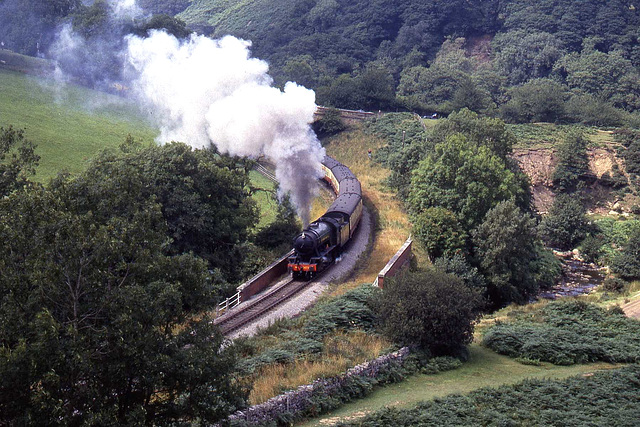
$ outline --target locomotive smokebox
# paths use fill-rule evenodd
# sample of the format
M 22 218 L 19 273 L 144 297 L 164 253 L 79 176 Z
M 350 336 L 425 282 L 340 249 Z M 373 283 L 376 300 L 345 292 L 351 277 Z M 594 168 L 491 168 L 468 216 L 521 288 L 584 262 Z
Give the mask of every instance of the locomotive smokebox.
M 315 235 L 311 233 L 307 232 L 303 232 L 296 237 L 293 245 L 296 252 L 303 256 L 310 255 L 314 254 L 317 247 L 317 240 Z

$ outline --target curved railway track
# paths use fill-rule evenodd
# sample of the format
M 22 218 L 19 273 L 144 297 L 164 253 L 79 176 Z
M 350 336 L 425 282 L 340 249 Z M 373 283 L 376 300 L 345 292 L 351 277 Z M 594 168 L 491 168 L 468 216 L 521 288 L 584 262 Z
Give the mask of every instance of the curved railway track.
M 281 304 L 303 289 L 309 282 L 307 281 L 299 281 L 288 278 L 284 282 L 272 290 L 266 292 L 245 303 L 245 305 L 237 310 L 232 310 L 215 319 L 214 322 L 221 330 L 224 335 L 228 335 L 233 332 L 264 315 L 273 308 Z
M 294 276 L 319 278 L 328 267 L 338 260 L 356 232 L 363 213 L 361 186 L 354 174 L 345 165 L 326 155 L 321 164 L 324 178 L 336 192 L 337 197 L 325 214 L 305 228 L 294 240 L 294 250 L 283 259 L 287 262 L 286 267 Z M 270 310 L 288 300 L 305 287 L 310 281 L 289 278 L 282 281 L 270 290 L 249 300 L 245 300 L 261 289 L 277 276 L 273 274 L 282 263 L 278 261 L 238 289 L 238 293 L 219 305 L 226 310 L 230 305 L 237 306 L 213 321 L 224 335 L 228 335 L 262 316 Z M 273 179 L 270 171 L 257 162 L 255 167 L 262 174 Z

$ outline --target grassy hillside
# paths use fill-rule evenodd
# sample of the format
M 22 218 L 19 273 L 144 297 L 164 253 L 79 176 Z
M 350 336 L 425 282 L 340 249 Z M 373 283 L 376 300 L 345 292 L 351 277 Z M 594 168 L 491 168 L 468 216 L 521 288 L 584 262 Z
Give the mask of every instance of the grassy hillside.
M 35 180 L 43 182 L 54 176 L 60 171 L 78 172 L 84 168 L 88 161 L 98 152 L 104 148 L 117 146 L 122 143 L 128 134 L 151 143 L 158 132 L 141 117 L 134 107 L 120 98 L 74 86 L 59 89 L 50 81 L 9 71 L 0 70 L 0 126 L 6 127 L 10 125 L 26 129 L 26 137 L 38 145 L 36 152 L 42 157 Z
M 470 348 L 470 359 L 460 368 L 442 373 L 429 375 L 425 374 L 414 375 L 399 383 L 377 389 L 365 398 L 349 403 L 338 409 L 315 419 L 299 424 L 306 427 L 328 425 L 341 421 L 353 421 L 385 407 L 407 408 L 419 402 L 443 397 L 455 393 L 465 394 L 483 387 L 498 387 L 502 385 L 512 384 L 528 379 L 553 379 L 565 378 L 576 375 L 590 375 L 595 371 L 615 368 L 621 366 L 604 363 L 568 366 L 558 366 L 544 363 L 539 366 L 525 365 L 507 357 L 499 355 L 478 344 L 473 344 Z
M 119 97 L 75 86 L 56 88 L 52 81 L 11 71 L 0 69 L 0 127 L 10 126 L 26 129 L 26 137 L 37 144 L 36 152 L 42 157 L 34 181 L 45 182 L 62 171 L 74 173 L 83 170 L 92 157 L 104 148 L 117 147 L 124 141 L 128 134 L 145 142 L 152 143 L 158 131 L 143 118 L 134 106 Z M 259 226 L 263 226 L 272 222 L 275 218 L 277 206 L 266 192 L 257 192 L 254 197 L 260 207 L 262 214 Z M 275 188 L 273 183 L 256 172 L 251 172 L 251 179 L 254 186 L 271 191 Z M 21 55 L 14 55 L 15 58 L 28 58 Z

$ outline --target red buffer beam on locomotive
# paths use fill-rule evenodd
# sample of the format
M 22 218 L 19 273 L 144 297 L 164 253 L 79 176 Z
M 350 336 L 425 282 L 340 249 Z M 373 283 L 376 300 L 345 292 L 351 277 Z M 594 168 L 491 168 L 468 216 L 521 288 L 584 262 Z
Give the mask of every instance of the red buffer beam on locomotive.
M 288 267 L 294 278 L 310 278 L 327 268 L 342 253 L 343 249 L 353 236 L 362 216 L 363 207 L 361 185 L 350 169 L 327 155 L 322 162 L 325 179 L 332 187 L 338 196 L 324 215 L 312 223 L 294 238 L 293 242 L 294 254 L 288 258 Z

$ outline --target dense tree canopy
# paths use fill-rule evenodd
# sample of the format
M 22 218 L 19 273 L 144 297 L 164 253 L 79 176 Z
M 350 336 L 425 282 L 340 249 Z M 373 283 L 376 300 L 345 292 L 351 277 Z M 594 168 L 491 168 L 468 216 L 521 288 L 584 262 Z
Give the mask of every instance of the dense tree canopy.
M 182 143 L 173 143 L 158 147 L 143 147 L 132 143 L 123 145 L 126 152 L 104 152 L 90 165 L 87 171 L 70 182 L 54 182 L 52 190 L 66 193 L 76 206 L 95 215 L 109 215 L 126 214 L 141 201 L 154 200 L 159 204 L 166 224 L 169 241 L 167 247 L 168 253 L 179 254 L 191 252 L 208 261 L 211 269 L 220 269 L 229 281 L 238 281 L 241 256 L 236 246 L 246 240 L 250 229 L 257 221 L 258 215 L 254 201 L 249 198 L 247 170 L 239 159 L 222 157 L 210 150 L 194 150 Z M 104 194 L 112 195 L 105 199 Z
M 515 139 L 502 120 L 483 117 L 464 108 L 438 123 L 429 134 L 404 132 L 411 136 L 406 147 L 396 141 L 400 129 L 408 129 L 406 115 L 396 115 L 396 128 L 391 123 L 391 119 L 370 125 L 391 140 L 384 152 L 384 160 L 392 171 L 388 184 L 397 188 L 409 208 L 415 238 L 439 269 L 462 277 L 470 287 L 482 290 L 492 306 L 497 307 L 512 302 L 525 302 L 540 289 L 552 285 L 560 271 L 553 255 L 543 247 L 535 231 L 535 221 L 531 216 L 531 192 L 527 177 L 510 156 Z
M 223 349 L 223 338 L 206 317 L 199 322 L 190 322 L 191 316 L 213 304 L 214 285 L 210 280 L 206 262 L 190 254 L 169 254 L 166 223 L 161 206 L 154 197 L 127 198 L 124 191 L 103 191 L 89 208 L 79 194 L 93 190 L 67 177 L 60 177 L 51 189 L 37 188 L 17 191 L 0 201 L 0 314 L 0 377 L 0 414 L 3 423 L 120 424 L 163 423 L 181 419 L 217 420 L 242 402 L 243 392 L 229 375 L 234 363 L 232 353 Z M 117 179 L 134 187 L 139 176 L 132 169 L 121 170 Z
M 40 156 L 35 153 L 35 145 L 31 142 L 25 139 L 23 130 L 17 130 L 9 126 L 7 129 L 0 127 L 0 198 L 7 195 L 13 191 L 21 188 L 28 183 L 28 178 L 35 174 L 35 169 L 39 162 Z
M 435 111 L 446 113 L 466 108 L 516 121 L 547 120 L 582 121 L 581 112 L 593 115 L 593 104 L 599 102 L 618 112 L 614 122 L 634 122 L 636 116 L 628 115 L 640 106 L 640 50 L 637 31 L 640 21 L 638 8 L 620 0 L 557 1 L 483 0 L 471 3 L 463 0 L 403 1 L 284 0 L 275 4 L 271 1 L 183 0 L 137 1 L 147 14 L 134 20 L 114 21 L 111 15 L 112 3 L 101 0 L 89 4 L 75 0 L 22 2 L 17 0 L 1 0 L 0 38 L 8 48 L 22 53 L 47 55 L 61 24 L 72 23 L 75 30 L 87 38 L 89 55 L 83 60 L 109 68 L 107 76 L 117 77 L 118 57 L 102 51 L 97 40 L 108 43 L 113 53 L 119 50 L 121 36 L 134 32 L 144 34 L 148 28 L 163 28 L 182 38 L 190 29 L 215 38 L 230 34 L 252 41 L 254 55 L 269 61 L 275 81 L 280 85 L 291 79 L 316 90 L 319 104 L 345 108 L 376 110 L 409 109 L 423 114 Z M 549 79 L 567 89 L 559 97 L 548 82 L 540 87 L 554 98 L 551 103 L 541 94 L 526 102 L 527 94 L 534 95 L 540 79 Z M 572 103 L 571 114 L 565 114 L 572 98 L 592 95 L 596 101 Z M 519 86 L 538 81 L 520 91 Z M 100 82 L 94 74 L 91 85 Z
M 450 136 L 444 143 L 436 145 L 435 152 L 422 161 L 414 173 L 409 198 L 409 204 L 413 212 L 419 213 L 430 207 L 441 206 L 455 213 L 461 223 L 472 228 L 483 220 L 485 214 L 500 201 L 512 198 L 522 198 L 524 191 L 517 176 L 507 168 L 505 161 L 485 147 L 475 147 L 469 144 L 466 138 L 462 134 Z

